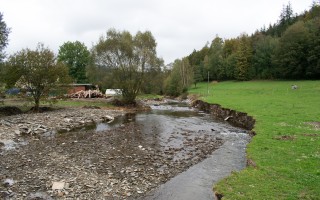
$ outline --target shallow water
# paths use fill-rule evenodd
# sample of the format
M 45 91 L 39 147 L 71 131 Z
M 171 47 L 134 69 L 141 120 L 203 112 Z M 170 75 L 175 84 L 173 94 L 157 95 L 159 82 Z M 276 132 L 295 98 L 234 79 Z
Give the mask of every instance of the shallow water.
M 217 150 L 212 153 L 209 157 L 173 178 L 171 180 L 145 195 L 142 199 L 164 199 L 178 200 L 183 199 L 197 199 L 208 200 L 214 199 L 213 185 L 221 179 L 229 175 L 233 171 L 238 171 L 246 167 L 246 154 L 245 152 L 246 146 L 250 140 L 250 136 L 242 129 L 233 127 L 224 121 L 217 121 L 209 115 L 185 106 L 181 106 L 173 105 L 152 106 L 152 111 L 148 113 L 143 113 L 133 114 L 129 116 L 125 116 L 119 121 L 124 122 L 132 122 L 142 125 L 143 129 L 144 139 L 159 146 L 164 149 L 177 148 L 193 148 L 185 146 L 182 137 L 187 137 L 192 140 L 196 137 L 205 135 L 214 137 L 225 141 L 223 145 Z M 113 126 L 117 126 L 115 121 L 115 124 L 98 124 L 95 131 L 107 130 Z M 187 159 L 185 153 L 178 153 L 174 155 L 174 160 Z M 195 149 L 188 149 L 192 152 Z

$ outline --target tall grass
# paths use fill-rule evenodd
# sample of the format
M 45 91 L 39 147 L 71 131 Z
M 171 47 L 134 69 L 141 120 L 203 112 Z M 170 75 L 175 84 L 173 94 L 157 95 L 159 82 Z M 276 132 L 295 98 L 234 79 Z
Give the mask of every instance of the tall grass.
M 234 173 L 229 177 L 219 182 L 214 188 L 218 192 L 223 194 L 225 199 L 320 199 L 320 129 L 316 127 L 317 121 L 320 125 L 320 81 L 262 81 L 236 82 L 228 81 L 230 82 L 211 83 L 207 92 L 207 83 L 198 84 L 198 88 L 191 88 L 189 93 L 200 94 L 205 101 L 212 103 L 217 103 L 225 107 L 248 113 L 256 119 L 256 124 L 254 129 L 257 134 L 250 143 L 247 148 L 247 157 L 256 163 L 256 167 L 249 167 L 238 173 Z M 295 90 L 290 89 L 293 84 L 299 87 Z

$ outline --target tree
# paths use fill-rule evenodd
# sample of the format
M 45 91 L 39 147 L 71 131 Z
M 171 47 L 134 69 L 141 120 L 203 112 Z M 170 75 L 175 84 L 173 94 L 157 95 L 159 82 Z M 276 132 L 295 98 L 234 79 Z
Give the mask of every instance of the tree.
M 170 73 L 165 80 L 164 85 L 164 91 L 166 95 L 173 96 L 178 96 L 183 93 L 184 89 L 181 73 L 181 60 L 178 59 L 174 61 L 172 69 Z
M 252 62 L 252 64 L 255 70 L 256 78 L 266 79 L 270 79 L 274 77 L 275 73 L 275 68 L 274 64 L 272 60 L 275 54 L 275 49 L 277 48 L 278 44 L 278 39 L 270 36 L 260 35 L 260 36 L 255 43 L 254 48 L 254 52 Z
M 281 36 L 286 30 L 286 29 L 296 21 L 296 17 L 294 15 L 292 7 L 290 2 L 287 4 L 289 5 L 283 6 L 283 8 L 280 15 L 280 19 L 277 27 L 276 28 L 276 32 L 278 36 Z
M 145 76 L 145 80 L 143 85 L 142 86 L 141 91 L 146 94 L 162 94 L 163 92 L 163 84 L 166 74 L 166 69 L 164 69 L 164 60 L 162 59 L 158 59 L 158 60 L 152 68 L 146 70 Z
M 305 78 L 306 73 L 306 69 L 308 65 L 307 57 L 308 53 L 308 40 L 309 36 L 308 31 L 305 26 L 304 22 L 300 21 L 293 25 L 288 28 L 280 39 L 278 48 L 276 54 L 275 61 L 277 65 L 278 71 L 280 78 L 293 79 L 298 79 Z
M 187 91 L 189 86 L 193 83 L 194 83 L 194 71 L 192 67 L 189 62 L 188 58 L 186 57 L 181 60 L 180 59 L 176 59 L 173 65 L 172 70 L 170 74 L 167 78 L 165 82 L 165 93 L 168 95 L 173 96 L 177 96 Z
M 223 44 L 223 39 L 217 36 L 216 37 L 213 41 L 212 41 L 209 52 L 209 66 L 210 76 L 212 80 L 215 79 L 221 79 L 225 77 L 225 73 L 223 67 L 223 60 L 222 56 Z
M 200 65 L 196 66 L 193 67 L 194 71 L 194 75 L 193 82 L 196 89 L 197 83 L 198 83 L 202 81 L 203 81 L 202 73 L 201 70 Z
M 86 71 L 86 67 L 89 63 L 91 58 L 90 57 L 90 53 L 87 48 L 84 44 L 78 41 L 74 42 L 67 42 L 62 45 L 59 50 L 58 56 L 58 60 L 59 62 L 63 62 L 69 69 L 69 75 L 73 78 L 76 83 L 85 83 L 87 82 Z
M 208 80 L 208 74 L 210 71 L 210 63 L 209 56 L 207 55 L 205 55 L 203 60 L 201 64 L 203 65 L 202 75 L 204 78 L 204 80 Z
M 237 53 L 239 45 L 239 40 L 237 39 L 226 39 L 224 42 L 223 48 L 222 51 L 223 61 L 223 65 L 225 72 L 225 79 L 235 79 L 236 66 L 237 60 Z
M 30 93 L 34 100 L 35 107 L 34 110 L 38 112 L 39 108 L 40 100 L 48 97 L 50 92 L 60 87 L 65 83 L 68 83 L 70 79 L 68 75 L 68 70 L 66 66 L 61 63 L 57 62 L 53 52 L 49 49 L 45 48 L 43 44 L 38 44 L 36 50 L 24 49 L 10 56 L 6 65 L 6 81 L 9 86 L 14 83 L 19 86 L 26 89 Z
M 8 45 L 8 38 L 10 31 L 10 29 L 8 28 L 6 24 L 3 20 L 3 15 L 4 14 L 0 13 L 0 63 L 1 63 L 5 56 L 4 52 L 3 52 L 5 47 Z
M 181 60 L 181 61 L 179 60 L 175 63 L 177 68 L 179 68 L 181 78 L 182 82 L 182 87 L 186 90 L 193 82 L 194 73 L 192 67 L 189 62 L 188 58 L 186 57 Z
M 111 28 L 107 33 L 106 37 L 101 37 L 94 49 L 95 55 L 95 65 L 102 66 L 112 71 L 114 82 L 114 87 L 121 89 L 124 103 L 130 104 L 135 102 L 135 99 L 139 92 L 145 79 L 145 75 L 146 71 L 154 67 L 159 59 L 156 55 L 156 42 L 150 31 L 140 32 L 133 36 L 127 31 L 119 32 Z
M 306 77 L 312 79 L 320 79 L 320 56 L 319 58 L 320 52 L 320 21 L 316 19 L 313 19 L 315 20 L 311 20 L 308 24 L 309 33 L 309 46 L 307 51 L 307 55 L 308 65 L 306 69 Z
M 250 41 L 250 38 L 245 34 L 243 34 L 240 38 L 239 49 L 238 47 L 237 56 L 236 75 L 236 79 L 239 80 L 243 81 L 246 80 L 250 80 L 252 75 L 251 63 L 252 53 L 252 49 Z
M 305 12 L 302 16 L 304 21 L 306 21 L 318 18 L 320 17 L 320 1 L 318 0 L 317 1 L 313 1 L 311 7 L 309 11 L 305 11 Z

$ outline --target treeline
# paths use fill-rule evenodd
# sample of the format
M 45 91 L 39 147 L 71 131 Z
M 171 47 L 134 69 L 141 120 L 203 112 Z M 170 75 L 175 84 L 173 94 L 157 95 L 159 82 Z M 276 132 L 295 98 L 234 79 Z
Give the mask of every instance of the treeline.
M 320 3 L 314 3 L 309 10 L 299 15 L 294 14 L 290 3 L 284 6 L 277 23 L 262 28 L 250 36 L 245 33 L 236 38 L 224 39 L 217 36 L 200 50 L 195 50 L 189 55 L 181 59 L 177 59 L 170 67 L 165 67 L 162 59 L 157 57 L 156 42 L 151 32 L 138 32 L 135 36 L 127 31 L 117 31 L 113 29 L 108 30 L 106 36 L 100 37 L 96 44 L 90 50 L 81 42 L 66 42 L 60 46 L 58 56 L 42 44 L 38 45 L 37 50 L 24 49 L 6 57 L 4 50 L 8 43 L 8 36 L 11 30 L 6 25 L 0 12 L 0 91 L 21 84 L 29 76 L 28 82 L 23 84 L 24 87 L 28 86 L 30 91 L 35 91 L 35 96 L 38 100 L 50 92 L 55 84 L 65 79 L 74 83 L 90 83 L 98 85 L 103 90 L 108 88 L 121 89 L 124 99 L 128 102 L 133 102 L 138 93 L 144 93 L 163 94 L 173 96 L 177 96 L 186 92 L 191 84 L 209 80 L 238 80 L 242 81 L 256 79 L 320 79 Z M 59 72 L 64 71 L 69 77 L 65 78 Z M 45 70 L 49 67 L 56 70 Z M 33 82 L 36 80 L 44 80 L 41 82 Z M 44 87 L 45 83 L 49 87 Z
M 217 36 L 212 40 L 211 44 L 208 44 L 198 51 L 194 50 L 190 55 L 184 59 L 188 59 L 189 65 L 193 72 L 192 76 L 195 83 L 209 79 L 212 80 L 233 80 L 272 79 L 320 79 L 320 4 L 314 2 L 310 9 L 299 15 L 294 14 L 290 3 L 286 6 L 284 6 L 278 22 L 272 25 L 267 28 L 263 27 L 250 36 L 245 33 L 236 38 L 228 39 L 223 39 Z
M 264 27 L 249 36 L 248 34 L 241 34 L 238 38 L 224 39 L 217 36 L 208 44 L 198 51 L 194 50 L 191 54 L 181 59 L 175 60 L 171 67 L 165 68 L 161 59 L 156 62 L 153 67 L 147 69 L 144 73 L 145 80 L 141 86 L 140 91 L 144 93 L 153 93 L 177 96 L 186 92 L 192 83 L 196 86 L 198 82 L 210 80 L 238 80 L 243 81 L 255 79 L 320 79 L 320 4 L 315 2 L 309 10 L 299 15 L 293 13 L 291 4 L 284 6 L 280 14 L 279 19 L 274 25 L 270 24 L 268 28 Z M 88 81 L 96 83 L 106 88 L 110 88 L 114 87 L 113 78 L 114 74 L 103 66 L 95 64 L 88 65 L 87 72 Z M 92 51 L 92 56 L 94 61 L 95 54 Z

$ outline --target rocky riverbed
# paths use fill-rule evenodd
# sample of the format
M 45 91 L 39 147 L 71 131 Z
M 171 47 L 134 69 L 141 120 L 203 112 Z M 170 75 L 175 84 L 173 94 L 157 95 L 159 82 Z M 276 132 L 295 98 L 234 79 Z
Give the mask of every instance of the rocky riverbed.
M 25 135 L 38 136 L 44 134 L 49 134 L 53 132 L 65 131 L 69 131 L 81 127 L 86 126 L 89 124 L 112 120 L 116 116 L 118 116 L 124 113 L 124 112 L 114 110 L 94 109 L 90 109 L 80 108 L 74 109 L 69 108 L 65 109 L 61 109 L 47 112 L 40 113 L 20 114 L 2 117 L 0 117 L 0 144 L 2 140 L 11 140 L 18 139 L 21 135 Z
M 186 127 L 169 133 L 162 139 L 157 136 L 159 127 L 148 124 L 144 125 L 134 122 L 134 118 L 128 118 L 127 122 L 113 129 L 101 131 L 95 131 L 79 130 L 75 132 L 66 132 L 73 129 L 84 126 L 90 123 L 98 123 L 123 114 L 121 111 L 111 111 L 96 109 L 68 109 L 36 114 L 27 114 L 4 117 L 0 118 L 0 137 L 2 141 L 12 140 L 16 142 L 24 141 L 26 145 L 22 145 L 10 150 L 6 150 L 3 141 L 0 157 L 0 197 L 4 199 L 134 199 L 139 197 L 204 159 L 223 144 L 223 140 L 210 133 L 214 129 L 191 131 Z M 149 132 L 146 136 L 146 125 Z M 57 134 L 61 130 L 65 133 Z

